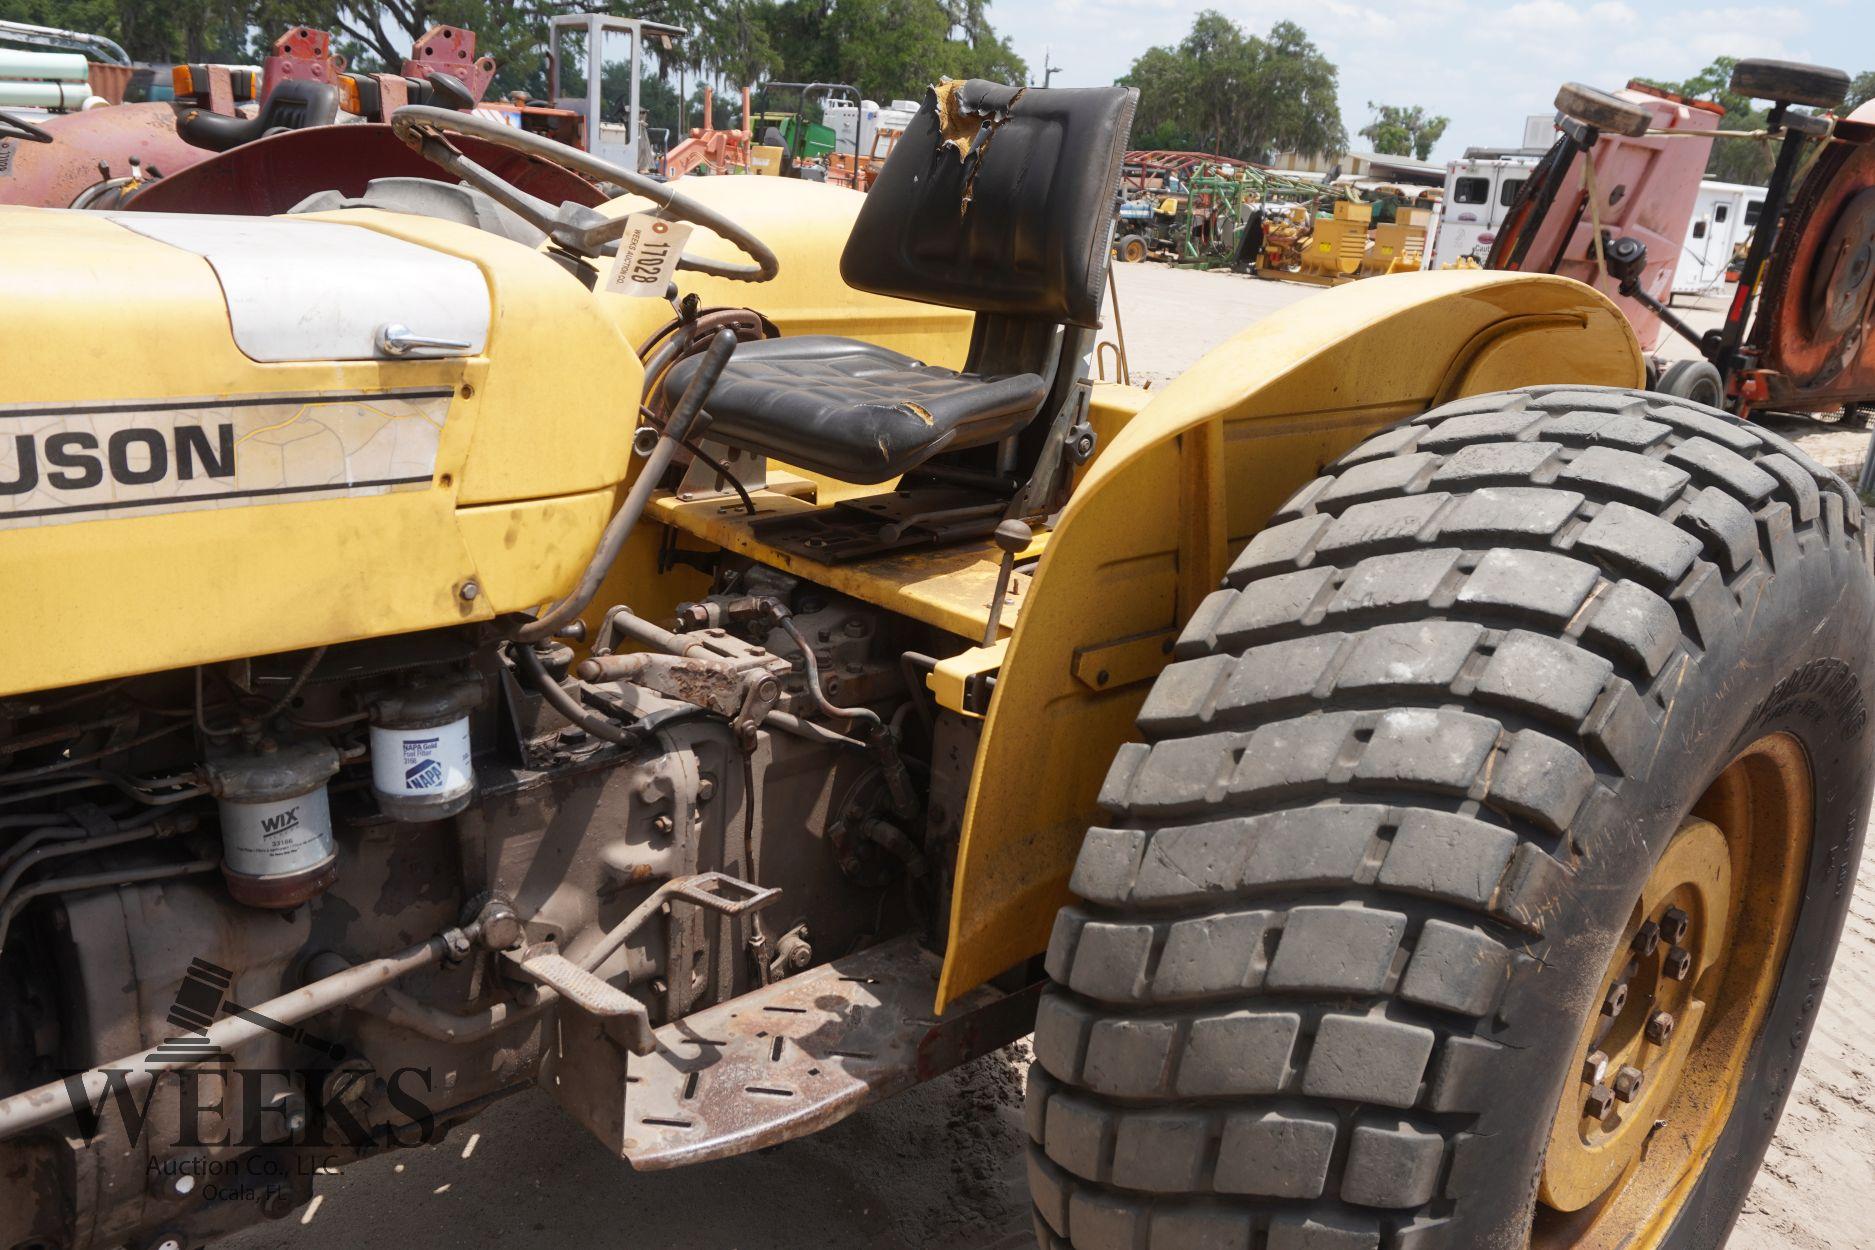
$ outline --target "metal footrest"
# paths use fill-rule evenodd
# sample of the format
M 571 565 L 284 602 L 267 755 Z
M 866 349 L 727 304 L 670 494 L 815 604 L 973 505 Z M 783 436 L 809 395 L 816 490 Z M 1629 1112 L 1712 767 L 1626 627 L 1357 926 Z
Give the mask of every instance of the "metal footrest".
M 637 1169 L 661 1169 L 762 1149 L 826 1127 L 872 1101 L 894 1094 L 1030 1032 L 1040 986 L 1014 994 L 981 987 L 938 1018 L 930 1014 L 941 961 L 906 937 L 822 966 L 660 1028 L 656 1053 L 633 1056 L 611 1041 L 600 1022 L 562 1016 L 560 1044 L 542 1079 L 561 1102 Z

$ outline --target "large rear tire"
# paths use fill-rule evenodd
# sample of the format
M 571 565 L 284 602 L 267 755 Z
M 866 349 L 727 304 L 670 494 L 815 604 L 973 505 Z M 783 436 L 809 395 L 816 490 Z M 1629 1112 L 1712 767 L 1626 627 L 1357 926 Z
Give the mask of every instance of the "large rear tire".
M 1849 901 L 1874 774 L 1865 700 L 1875 602 L 1857 500 L 1844 484 L 1777 436 L 1664 395 L 1595 388 L 1541 388 L 1462 400 L 1368 440 L 1289 501 L 1195 614 L 1140 714 L 1143 742 L 1121 749 L 1101 795 L 1113 823 L 1090 830 L 1051 944 L 1027 1106 L 1037 1237 L 1054 1250 L 1345 1250 L 1548 1246 L 1717 1247 L 1734 1221 L 1795 1074 Z

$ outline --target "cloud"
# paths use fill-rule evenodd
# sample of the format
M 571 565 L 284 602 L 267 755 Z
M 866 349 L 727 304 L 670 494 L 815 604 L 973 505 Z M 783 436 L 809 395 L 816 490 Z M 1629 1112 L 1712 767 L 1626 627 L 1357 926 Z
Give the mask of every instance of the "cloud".
M 1507 31 L 1539 35 L 1551 35 L 1569 32 L 1590 32 L 1605 36 L 1613 31 L 1634 26 L 1640 21 L 1638 15 L 1628 4 L 1615 0 L 1606 0 L 1584 7 L 1559 0 L 1522 0 L 1499 15 L 1494 24 Z

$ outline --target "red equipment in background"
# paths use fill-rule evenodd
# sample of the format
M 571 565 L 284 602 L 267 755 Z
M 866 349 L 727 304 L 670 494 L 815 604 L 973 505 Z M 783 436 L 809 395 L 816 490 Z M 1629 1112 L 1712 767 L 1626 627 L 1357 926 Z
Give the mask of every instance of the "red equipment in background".
M 1596 242 L 1598 231 L 1641 240 L 1648 256 L 1638 280 L 1640 289 L 1658 301 L 1667 296 L 1713 139 L 1724 112 L 1720 105 L 1686 99 L 1635 81 L 1612 98 L 1645 111 L 1645 134 L 1627 134 L 1601 128 L 1589 148 L 1565 135 L 1538 163 L 1493 246 L 1485 268 L 1557 273 L 1593 285 L 1615 300 L 1630 321 L 1644 350 L 1655 350 L 1664 328 L 1660 315 L 1644 301 L 1623 292 L 1623 283 L 1607 270 Z

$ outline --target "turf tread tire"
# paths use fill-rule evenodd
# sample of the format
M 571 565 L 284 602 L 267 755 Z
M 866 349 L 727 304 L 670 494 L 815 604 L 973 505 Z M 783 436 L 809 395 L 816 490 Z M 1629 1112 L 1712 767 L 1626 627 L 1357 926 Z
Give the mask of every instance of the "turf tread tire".
M 1547 905 L 1576 870 L 1583 850 L 1568 833 L 1582 810 L 1647 783 L 1675 686 L 1708 651 L 1734 643 L 1771 579 L 1817 551 L 1866 567 L 1859 503 L 1846 485 L 1778 436 L 1666 395 L 1552 386 L 1461 400 L 1368 439 L 1294 496 L 1248 544 L 1186 626 L 1100 793 L 1110 818 L 1089 831 L 1050 944 L 1027 1104 L 1039 1239 L 1057 1250 L 1355 1247 L 1413 1250 L 1486 1244 L 1458 1212 L 1494 1148 L 1474 1130 L 1507 1049 L 1497 1039 L 1546 952 Z

